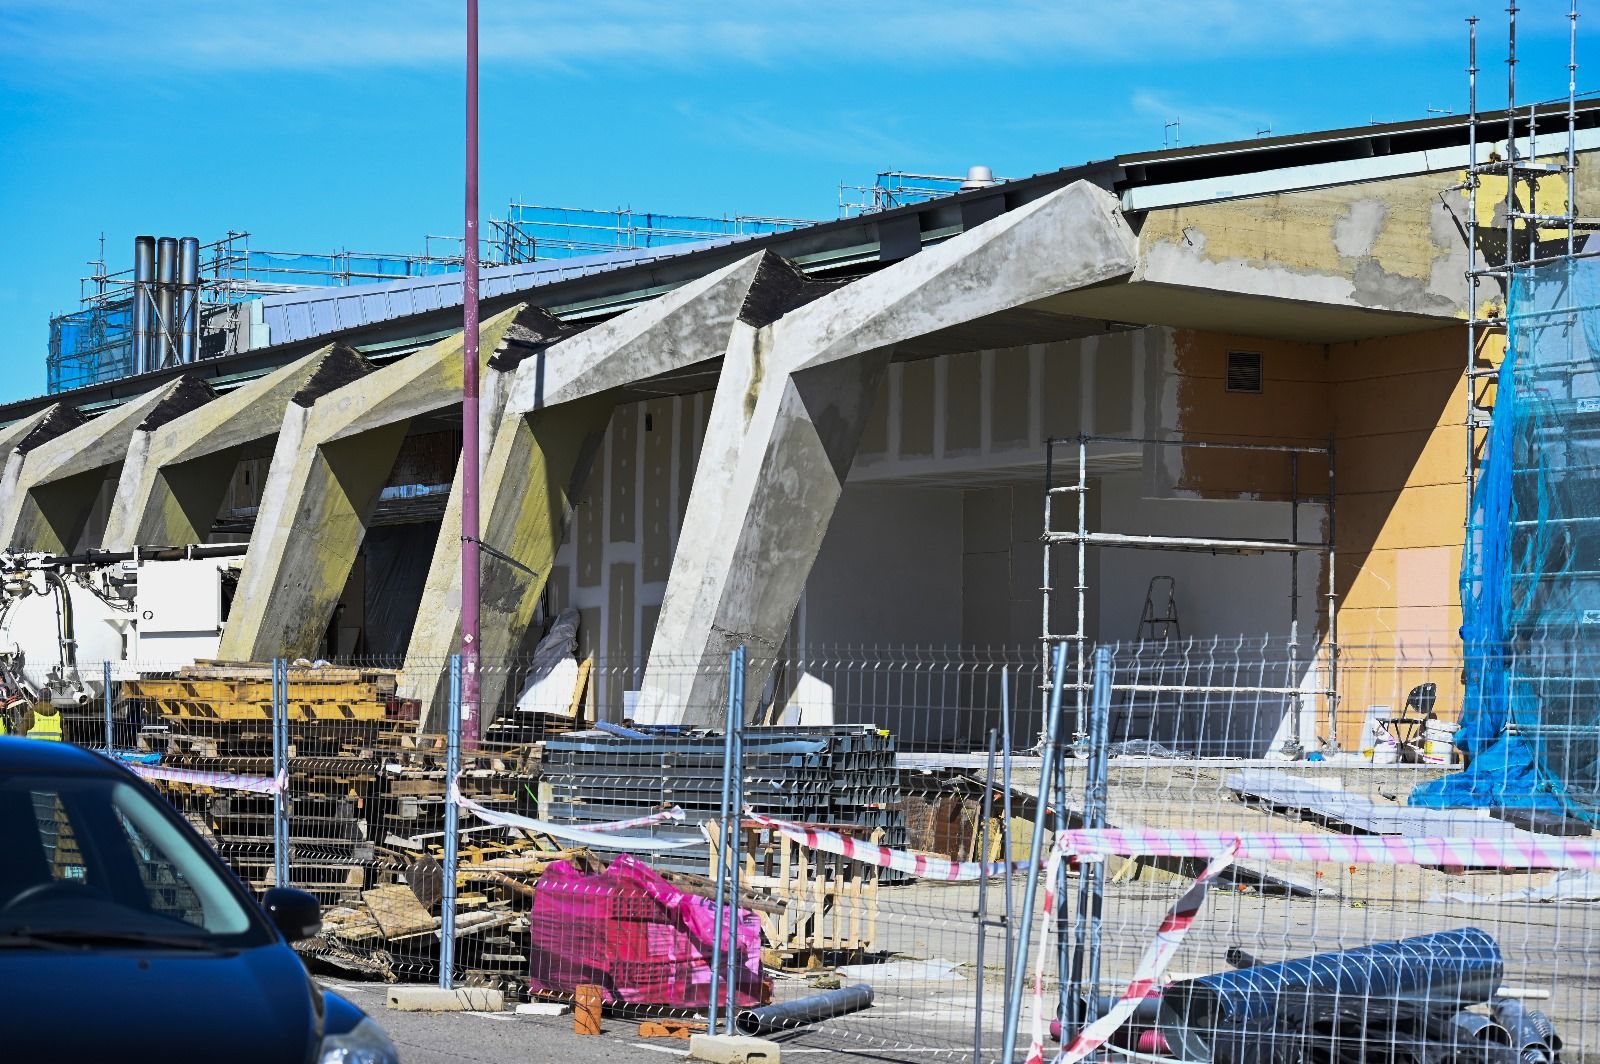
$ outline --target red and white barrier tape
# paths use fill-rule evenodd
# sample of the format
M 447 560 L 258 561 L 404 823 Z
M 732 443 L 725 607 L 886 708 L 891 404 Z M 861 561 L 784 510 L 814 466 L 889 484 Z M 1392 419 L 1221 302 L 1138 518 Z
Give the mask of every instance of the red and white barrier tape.
M 1182 942 L 1198 916 L 1211 882 L 1235 860 L 1237 845 L 1228 845 L 1213 858 L 1164 917 L 1125 991 L 1109 1011 L 1080 1031 L 1056 1058 L 1055 1064 L 1075 1064 L 1100 1047 L 1132 1017 L 1140 1003 L 1156 989 Z M 1068 849 L 1058 841 L 1046 867 L 1044 914 L 1034 975 L 1032 1038 L 1026 1064 L 1043 1064 L 1045 1027 L 1044 971 L 1049 935 L 1056 921 L 1052 917 L 1059 902 L 1054 889 L 1061 862 L 1069 857 Z
M 810 849 L 823 851 L 877 866 L 902 872 L 920 878 L 957 882 L 977 880 L 983 875 L 1002 876 L 1028 869 L 1029 862 L 1004 863 L 955 862 L 945 858 L 892 849 L 837 833 L 777 819 L 747 810 L 744 818 L 776 831 Z
M 1186 933 L 1196 920 L 1210 882 L 1236 860 L 1507 868 L 1600 869 L 1600 841 L 1523 833 L 1499 837 L 1431 837 L 1323 835 L 1296 833 L 1235 833 L 1173 829 L 1076 829 L 1058 834 L 1047 867 L 1044 923 L 1036 965 L 1033 1010 L 1033 1038 L 1027 1064 L 1042 1064 L 1044 1039 L 1044 960 L 1055 907 L 1054 885 L 1060 862 L 1075 857 L 1120 855 L 1206 857 L 1209 863 L 1163 920 L 1122 997 L 1111 1010 L 1082 1030 L 1058 1055 L 1054 1064 L 1074 1064 L 1099 1048 L 1129 1020 L 1141 1001 L 1153 993 Z
M 1441 866 L 1520 869 L 1600 869 L 1600 839 L 1546 836 L 1525 832 L 1503 837 L 1417 837 L 1366 835 L 1321 835 L 1290 833 L 1239 833 L 1171 829 L 1111 828 L 1067 831 L 1057 836 L 1056 848 L 1070 854 L 1208 857 L 1236 846 L 1238 860 Z
M 230 773 L 188 769 L 166 766 L 125 762 L 126 767 L 143 778 L 208 786 L 217 788 L 271 794 L 287 789 L 287 772 L 282 772 L 275 778 L 247 776 Z
M 625 821 L 606 823 L 580 828 L 573 825 L 546 821 L 492 809 L 461 795 L 458 784 L 452 781 L 451 792 L 459 806 L 486 823 L 538 832 L 600 849 L 645 852 L 672 850 L 702 845 L 699 838 L 671 839 L 615 834 L 622 829 L 685 819 L 683 809 L 676 807 L 643 817 Z

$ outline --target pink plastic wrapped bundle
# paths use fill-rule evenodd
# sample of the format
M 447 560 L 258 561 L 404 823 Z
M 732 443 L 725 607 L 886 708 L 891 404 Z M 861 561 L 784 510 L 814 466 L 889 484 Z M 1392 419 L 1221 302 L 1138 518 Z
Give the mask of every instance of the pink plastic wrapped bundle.
M 602 986 L 607 1001 L 695 1008 L 708 1005 L 715 912 L 711 902 L 676 889 L 647 866 L 629 855 L 620 855 L 602 874 L 586 876 L 566 861 L 550 865 L 539 879 L 529 920 L 531 950 L 530 979 L 533 990 L 571 994 L 583 982 Z M 741 1006 L 759 1005 L 767 997 L 760 970 L 760 923 L 754 913 L 740 910 L 737 931 L 737 1003 Z M 729 932 L 725 920 L 724 947 Z

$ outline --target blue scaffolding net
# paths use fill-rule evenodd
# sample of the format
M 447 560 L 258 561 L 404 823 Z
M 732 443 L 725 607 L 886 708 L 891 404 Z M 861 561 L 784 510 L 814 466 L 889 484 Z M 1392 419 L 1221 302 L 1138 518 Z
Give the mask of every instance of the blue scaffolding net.
M 1600 822 L 1600 305 L 1600 258 L 1573 258 L 1515 271 L 1507 306 L 1507 351 L 1496 378 L 1493 419 L 1472 503 L 1461 582 L 1465 699 L 1457 745 L 1469 760 L 1465 770 L 1416 789 L 1409 800 L 1414 806 L 1537 809 Z

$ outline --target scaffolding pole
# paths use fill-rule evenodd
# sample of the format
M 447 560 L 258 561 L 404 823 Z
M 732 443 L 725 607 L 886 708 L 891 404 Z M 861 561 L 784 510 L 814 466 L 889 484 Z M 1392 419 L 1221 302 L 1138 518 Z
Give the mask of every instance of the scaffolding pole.
M 1464 189 L 1467 195 L 1467 319 L 1465 505 L 1464 526 L 1468 543 L 1472 538 L 1471 518 L 1479 468 L 1493 416 L 1495 379 L 1499 367 L 1480 358 L 1480 350 L 1489 337 L 1497 332 L 1509 341 L 1508 324 L 1513 275 L 1517 270 L 1580 257 L 1575 241 L 1577 226 L 1594 227 L 1597 220 L 1580 218 L 1576 196 L 1576 95 L 1578 1 L 1570 0 L 1568 81 L 1565 112 L 1566 144 L 1562 162 L 1540 163 L 1537 105 L 1528 104 L 1526 152 L 1519 154 L 1516 125 L 1517 3 L 1513 0 L 1507 5 L 1507 97 L 1505 115 L 1505 156 L 1503 160 L 1480 161 L 1480 144 L 1486 138 L 1477 98 L 1477 17 L 1468 18 L 1468 163 Z M 1477 198 L 1485 172 L 1506 175 L 1502 205 L 1505 247 L 1501 262 L 1476 264 L 1482 250 Z M 1538 210 L 1539 178 L 1563 173 L 1567 200 L 1561 213 Z M 1482 277 L 1493 277 L 1501 286 L 1503 306 L 1498 314 L 1483 314 L 1479 288 Z M 1565 230 L 1563 251 L 1550 255 L 1540 254 L 1541 229 Z M 1517 193 L 1519 179 L 1526 184 L 1525 204 L 1519 208 Z M 1519 233 L 1526 242 L 1525 256 L 1519 260 L 1517 245 Z
M 1299 555 L 1309 553 L 1322 555 L 1327 576 L 1327 682 L 1309 692 L 1324 698 L 1328 709 L 1328 736 L 1334 737 L 1338 693 L 1334 518 L 1335 504 L 1333 444 L 1325 446 L 1079 434 L 1075 437 L 1046 439 L 1042 582 L 1042 638 L 1045 690 L 1056 684 L 1056 646 L 1074 643 L 1076 675 L 1059 686 L 1075 692 L 1074 744 L 1086 738 L 1088 699 L 1093 687 L 1087 674 L 1089 634 L 1087 630 L 1088 547 L 1158 550 L 1240 556 L 1285 555 L 1290 561 L 1288 596 L 1290 613 L 1285 683 L 1278 685 L 1113 684 L 1114 691 L 1185 695 L 1265 694 L 1282 695 L 1290 700 L 1290 732 L 1282 751 L 1296 757 L 1304 753 L 1301 698 L 1308 693 L 1299 679 Z M 1289 460 L 1289 535 L 1282 539 L 1138 534 L 1090 530 L 1087 518 L 1088 473 L 1090 444 L 1132 445 L 1150 449 L 1174 448 L 1180 450 L 1212 449 L 1286 454 Z M 1310 543 L 1300 539 L 1300 461 L 1307 456 L 1321 456 L 1327 465 L 1327 537 Z M 1076 628 L 1067 634 L 1052 630 L 1053 548 L 1063 544 L 1076 545 L 1077 579 L 1075 584 Z M 1057 495 L 1076 495 L 1076 529 L 1058 532 L 1054 527 L 1054 501 Z M 1056 448 L 1069 447 L 1076 455 L 1075 476 L 1066 484 L 1057 484 Z

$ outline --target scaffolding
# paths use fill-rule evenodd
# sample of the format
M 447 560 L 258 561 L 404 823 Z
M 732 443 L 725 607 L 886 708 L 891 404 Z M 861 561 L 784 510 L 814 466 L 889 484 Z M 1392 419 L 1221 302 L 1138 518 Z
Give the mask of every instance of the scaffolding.
M 738 215 L 718 217 L 634 211 L 630 208 L 601 210 L 532 204 L 511 199 L 505 218 L 488 221 L 490 261 L 512 264 L 672 246 L 785 232 L 816 224 L 808 219 Z
M 340 250 L 325 252 L 252 248 L 248 231 L 229 231 L 224 238 L 200 246 L 199 310 L 204 336 L 198 358 L 226 356 L 240 304 L 257 297 L 321 288 L 435 276 L 463 269 L 465 245 L 461 236 L 427 234 L 422 254 Z M 485 264 L 502 266 L 785 232 L 814 224 L 811 220 L 737 215 L 722 218 L 632 211 L 626 208 L 608 211 L 534 205 L 511 200 L 504 219 L 489 219 L 480 257 Z M 134 269 L 108 272 L 102 235 L 100 258 L 89 263 L 92 272 L 80 278 L 80 309 L 51 318 L 47 370 L 48 389 L 51 394 L 135 374 L 133 352 Z
M 1600 261 L 1593 246 L 1578 249 L 1577 230 L 1600 230 L 1600 219 L 1580 217 L 1576 199 L 1576 0 L 1570 9 L 1565 152 L 1551 151 L 1552 108 L 1527 107 L 1525 148 L 1520 146 L 1515 93 L 1517 4 L 1508 7 L 1508 72 L 1504 155 L 1479 162 L 1478 148 L 1500 125 L 1485 128 L 1476 102 L 1476 20 L 1468 20 L 1470 157 L 1467 178 L 1470 248 L 1486 265 L 1468 264 L 1469 338 L 1468 508 L 1461 588 L 1465 660 L 1462 720 L 1455 744 L 1471 757 L 1465 771 L 1416 790 L 1411 804 L 1457 807 L 1535 808 L 1600 823 L 1600 677 L 1593 664 L 1600 649 L 1600 570 L 1594 561 L 1600 540 Z M 1476 198 L 1483 176 L 1504 174 L 1503 226 L 1479 227 Z M 1540 206 L 1541 183 L 1552 177 L 1564 186 L 1565 202 L 1559 212 Z M 1497 284 L 1504 304 L 1497 315 L 1479 308 L 1480 277 Z M 1506 339 L 1498 366 L 1479 356 L 1479 345 L 1498 330 Z M 1546 143 L 1541 151 L 1538 124 L 1546 119 Z M 1500 238 L 1504 253 L 1489 253 Z
M 1519 148 L 1516 78 L 1517 3 L 1513 0 L 1508 5 L 1507 99 L 1503 123 L 1484 119 L 1478 108 L 1477 17 L 1468 18 L 1468 167 L 1462 189 L 1467 193 L 1468 267 L 1466 273 L 1467 288 L 1466 441 L 1467 536 L 1472 538 L 1472 503 L 1492 421 L 1499 367 L 1482 349 L 1493 336 L 1505 337 L 1513 271 L 1520 265 L 1529 267 L 1576 254 L 1575 237 L 1578 227 L 1595 228 L 1595 221 L 1578 218 L 1576 198 L 1576 76 L 1578 1 L 1570 0 L 1568 88 L 1565 104 L 1565 149 L 1560 162 L 1540 162 L 1538 105 L 1529 103 L 1526 115 L 1526 149 Z M 1505 176 L 1501 205 L 1502 226 L 1486 227 L 1479 223 L 1479 192 L 1485 176 Z M 1565 202 L 1562 212 L 1540 211 L 1538 200 L 1541 180 L 1559 174 L 1565 177 Z M 1486 277 L 1499 287 L 1500 305 L 1485 307 L 1479 286 Z M 1489 231 L 1505 241 L 1503 251 L 1492 257 L 1484 239 Z M 1488 160 L 1479 158 L 1484 144 L 1492 146 Z M 1503 155 L 1494 147 L 1503 128 Z
M 968 189 L 1012 180 L 1008 178 L 995 178 L 981 167 L 965 176 L 936 175 L 892 170 L 877 173 L 872 185 L 855 185 L 841 183 L 839 187 L 839 216 L 843 218 L 855 217 L 940 198 Z
M 460 255 L 414 255 L 360 251 L 305 252 L 252 248 L 248 231 L 229 231 L 223 238 L 199 246 L 199 316 L 210 326 L 197 357 L 215 357 L 229 353 L 226 347 L 232 315 L 239 303 L 265 295 L 442 274 L 462 268 Z M 46 387 L 52 394 L 134 374 L 133 306 L 137 284 L 133 267 L 113 272 L 107 270 L 103 239 L 99 258 L 89 263 L 92 272 L 80 278 L 80 309 L 51 318 Z
M 1288 589 L 1289 617 L 1283 684 L 1118 684 L 1119 693 L 1205 697 L 1210 695 L 1283 697 L 1289 704 L 1290 729 L 1281 753 L 1297 758 L 1306 751 L 1306 738 L 1302 733 L 1302 699 L 1309 694 L 1324 699 L 1328 738 L 1334 738 L 1338 694 L 1336 621 L 1334 452 L 1331 442 L 1324 446 L 1166 438 L 1083 435 L 1046 440 L 1043 533 L 1042 642 L 1045 689 L 1051 687 L 1055 646 L 1066 642 L 1073 647 L 1071 673 L 1063 687 L 1074 692 L 1076 740 L 1086 740 L 1092 678 L 1088 652 L 1092 638 L 1087 617 L 1090 572 L 1088 547 L 1205 553 L 1213 555 L 1287 555 L 1290 560 Z M 1168 453 L 1198 450 L 1245 453 L 1257 457 L 1283 455 L 1287 466 L 1289 528 L 1286 537 L 1239 538 L 1196 535 L 1149 535 L 1090 529 L 1088 516 L 1093 450 L 1107 447 L 1137 447 L 1157 463 Z M 1322 686 L 1307 689 L 1299 670 L 1314 659 L 1301 656 L 1299 557 L 1304 554 L 1321 555 L 1326 573 L 1326 667 Z M 1072 632 L 1057 632 L 1052 621 L 1054 550 L 1065 545 L 1074 548 L 1077 579 L 1073 587 L 1076 623 Z M 1301 507 L 1316 500 L 1324 504 L 1326 536 L 1312 541 L 1302 538 Z M 1308 495 L 1301 489 L 1301 462 L 1320 459 L 1326 464 L 1326 494 Z M 1058 529 L 1056 499 L 1073 498 L 1075 523 L 1071 529 Z M 1073 475 L 1058 482 L 1059 450 L 1067 451 Z

